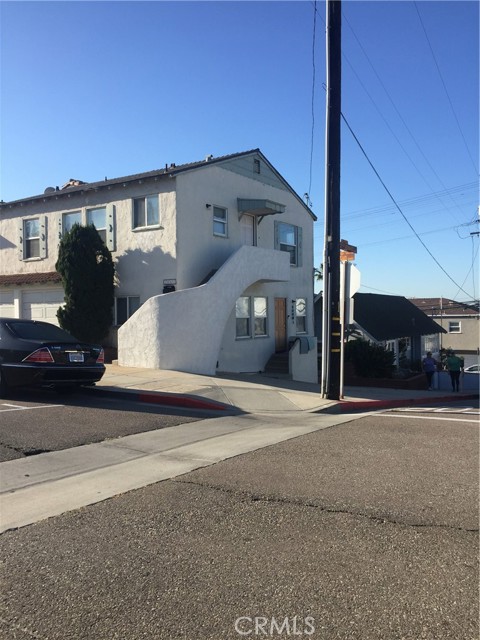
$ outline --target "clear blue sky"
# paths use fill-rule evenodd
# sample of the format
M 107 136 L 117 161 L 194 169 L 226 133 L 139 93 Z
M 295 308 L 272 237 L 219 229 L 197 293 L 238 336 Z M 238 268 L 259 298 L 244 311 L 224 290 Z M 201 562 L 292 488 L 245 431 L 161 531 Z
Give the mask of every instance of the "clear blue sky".
M 313 1 L 275 2 L 1 2 L 1 198 L 7 201 L 42 193 L 47 186 L 63 185 L 70 177 L 91 181 L 161 168 L 166 163 L 183 163 L 259 147 L 301 197 L 308 191 L 316 214 L 315 255 L 319 266 L 323 251 L 325 83 L 325 2 L 317 2 L 315 47 Z M 479 295 L 478 248 L 477 224 L 479 143 L 479 4 L 475 1 L 349 1 L 343 1 L 343 113 L 388 189 L 443 271 L 427 252 L 391 200 L 346 127 L 342 128 L 341 236 L 359 248 L 356 263 L 362 275 L 362 291 L 468 300 Z M 314 118 L 312 122 L 312 91 L 315 68 Z M 313 160 L 310 164 L 313 125 Z

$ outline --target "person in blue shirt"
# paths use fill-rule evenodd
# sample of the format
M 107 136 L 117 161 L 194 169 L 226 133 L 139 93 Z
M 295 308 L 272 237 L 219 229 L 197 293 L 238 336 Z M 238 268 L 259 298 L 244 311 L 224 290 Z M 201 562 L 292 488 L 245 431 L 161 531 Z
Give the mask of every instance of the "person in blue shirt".
M 432 356 L 432 352 L 427 352 L 426 356 L 423 360 L 422 364 L 427 380 L 428 390 L 432 390 L 432 382 L 433 376 L 437 368 L 437 362 Z

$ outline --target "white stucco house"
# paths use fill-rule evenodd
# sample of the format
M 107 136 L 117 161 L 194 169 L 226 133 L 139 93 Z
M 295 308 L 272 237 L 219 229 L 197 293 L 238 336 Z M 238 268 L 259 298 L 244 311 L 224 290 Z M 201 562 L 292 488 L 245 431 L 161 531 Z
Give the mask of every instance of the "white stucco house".
M 116 268 L 115 320 L 107 346 L 117 347 L 119 365 L 182 370 L 199 373 L 262 371 L 271 355 L 291 348 L 291 371 L 296 379 L 316 381 L 316 345 L 313 322 L 313 228 L 315 215 L 259 150 L 253 150 L 177 166 L 172 163 L 159 170 L 91 183 L 71 179 L 62 187 L 47 188 L 43 194 L 0 204 L 0 315 L 42 319 L 56 323 L 56 311 L 63 302 L 63 290 L 55 266 L 60 238 L 75 223 L 94 224 L 112 252 Z

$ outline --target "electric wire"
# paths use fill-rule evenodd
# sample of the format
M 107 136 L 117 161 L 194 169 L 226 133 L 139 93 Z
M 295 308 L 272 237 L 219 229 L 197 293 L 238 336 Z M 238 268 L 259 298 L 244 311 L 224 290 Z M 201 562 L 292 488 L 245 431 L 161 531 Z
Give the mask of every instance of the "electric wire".
M 472 243 L 472 262 L 469 270 L 466 275 L 462 285 L 463 286 L 468 278 L 471 272 L 472 274 L 473 296 L 475 300 L 476 295 L 475 274 L 475 270 L 474 268 L 480 245 L 480 243 L 477 248 L 475 253 L 475 245 L 473 236 L 471 237 Z M 455 295 L 454 298 L 459 294 L 460 288 Z
M 399 138 L 382 112 L 374 99 L 368 90 L 348 58 L 345 53 L 342 54 L 361 86 L 373 105 L 375 109 L 402 150 L 409 161 L 430 190 L 434 193 L 434 188 L 420 169 Z M 440 196 L 437 196 L 444 208 L 451 213 L 445 203 L 440 200 Z M 355 34 L 347 19 L 347 23 L 355 36 Z M 455 203 L 454 201 L 455 206 L 459 206 Z
M 314 0 L 314 7 L 313 30 L 312 55 L 312 80 L 311 103 L 311 116 L 312 120 L 311 129 L 310 163 L 309 172 L 309 183 L 307 195 L 309 200 L 310 200 L 311 187 L 312 183 L 313 159 L 314 142 L 315 120 L 315 84 L 316 76 L 315 55 L 316 33 L 316 28 L 317 2 Z
M 429 160 L 403 117 L 386 87 L 385 84 L 370 59 L 365 49 L 349 22 L 347 17 L 342 12 L 342 15 L 353 34 L 367 61 L 393 107 L 415 145 L 441 186 L 446 190 L 447 188 L 442 180 Z M 449 196 L 455 206 L 460 209 L 455 201 Z
M 437 70 L 443 87 L 451 109 L 464 144 L 468 155 L 471 161 L 475 171 L 478 175 L 478 168 L 472 156 L 463 132 L 458 118 L 451 99 L 445 82 L 432 46 L 419 10 L 416 0 L 413 1 L 416 11 L 428 44 Z
M 461 287 L 450 275 L 440 263 L 428 247 L 423 241 L 417 232 L 403 212 L 373 164 L 365 150 L 345 117 L 343 113 L 340 114 L 343 120 L 367 161 L 370 166 L 397 209 L 405 221 L 424 248 L 437 265 L 448 278 L 456 286 L 468 296 L 471 295 Z
M 379 215 L 385 213 L 394 212 L 395 208 L 392 204 L 387 204 L 363 209 L 357 209 L 343 214 L 344 219 L 350 219 L 358 217 L 362 217 L 363 218 L 368 215 Z M 435 200 L 437 196 L 442 196 L 448 193 L 445 191 L 439 191 L 439 192 L 418 196 L 401 201 L 400 203 L 403 207 L 414 206 L 417 208 L 421 206 L 429 205 L 431 200 Z M 474 190 L 475 192 L 475 198 L 474 202 L 476 202 L 476 194 L 478 187 L 478 182 L 474 180 L 474 182 L 458 185 L 449 189 L 448 192 L 464 196 L 466 192 Z

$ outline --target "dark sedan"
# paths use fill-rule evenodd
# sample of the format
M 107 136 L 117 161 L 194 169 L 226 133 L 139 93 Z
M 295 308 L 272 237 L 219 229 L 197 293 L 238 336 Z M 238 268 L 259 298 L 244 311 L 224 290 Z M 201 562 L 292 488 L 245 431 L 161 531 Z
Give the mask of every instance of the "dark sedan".
M 82 343 L 65 331 L 52 324 L 38 321 L 7 318 L 0 318 L 0 397 L 4 397 L 11 388 L 25 386 L 50 386 L 60 391 L 69 391 L 80 385 L 91 385 L 100 380 L 105 372 L 103 347 L 97 345 Z

